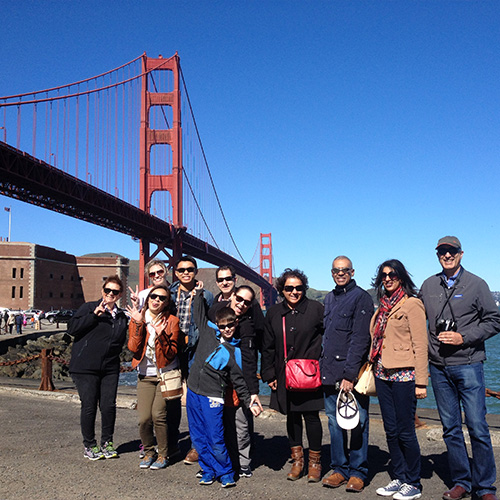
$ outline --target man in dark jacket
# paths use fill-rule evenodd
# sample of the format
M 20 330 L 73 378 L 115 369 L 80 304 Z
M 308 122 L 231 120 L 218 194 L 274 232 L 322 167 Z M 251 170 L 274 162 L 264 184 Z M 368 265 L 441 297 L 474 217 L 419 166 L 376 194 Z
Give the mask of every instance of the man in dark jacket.
M 466 270 L 460 265 L 463 254 L 460 241 L 455 236 L 447 236 L 439 239 L 436 251 L 443 271 L 427 279 L 423 284 L 420 293 L 425 306 L 428 322 L 430 374 L 439 414 L 443 428 L 443 435 L 448 451 L 448 458 L 453 488 L 443 494 L 443 500 L 456 500 L 469 496 L 472 490 L 480 500 L 497 500 L 495 493 L 496 470 L 489 429 L 486 420 L 485 388 L 483 363 L 486 358 L 484 341 L 500 332 L 500 314 L 486 282 Z M 470 436 L 473 460 L 469 463 L 462 427 L 461 404 Z
M 360 424 L 351 431 L 351 441 L 349 450 L 347 432 L 338 425 L 336 417 L 337 398 L 340 391 L 353 391 L 356 378 L 363 363 L 366 359 L 370 344 L 369 324 L 373 313 L 373 302 L 368 293 L 360 288 L 353 279 L 354 271 L 351 260 L 343 255 L 333 260 L 332 273 L 336 286 L 325 298 L 323 349 L 320 363 L 325 402 L 325 411 L 328 417 L 331 440 L 331 466 L 333 473 L 323 479 L 323 486 L 335 488 L 347 483 L 346 491 L 361 492 L 367 479 L 368 467 L 367 453 L 368 448 L 369 416 L 368 418 L 369 397 L 355 393 L 360 415 Z

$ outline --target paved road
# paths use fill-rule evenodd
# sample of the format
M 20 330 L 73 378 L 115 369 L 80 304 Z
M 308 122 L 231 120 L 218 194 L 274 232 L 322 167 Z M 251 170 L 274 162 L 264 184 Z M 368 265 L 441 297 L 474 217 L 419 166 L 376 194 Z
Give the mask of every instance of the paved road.
M 369 454 L 370 470 L 370 483 L 361 494 L 348 493 L 342 488 L 334 490 L 323 487 L 319 484 L 310 484 L 303 478 L 295 482 L 286 481 L 289 453 L 285 430 L 285 421 L 282 416 L 268 410 L 256 420 L 255 472 L 253 478 L 240 480 L 235 488 L 225 491 L 217 484 L 199 487 L 195 474 L 198 467 L 175 463 L 162 471 L 139 470 L 137 412 L 129 408 L 134 404 L 134 388 L 121 387 L 115 437 L 120 459 L 93 462 L 83 459 L 79 420 L 79 402 L 71 384 L 56 383 L 61 392 L 41 393 L 33 389 L 38 387 L 39 381 L 1 378 L 0 383 L 0 420 L 2 424 L 0 471 L 0 499 L 124 499 L 210 499 L 215 498 L 252 499 L 316 499 L 362 500 L 376 498 L 375 489 L 387 483 L 389 478 L 387 471 L 388 454 L 377 405 L 372 407 Z M 423 498 L 440 499 L 448 481 L 445 449 L 440 434 L 436 413 L 431 410 L 423 410 L 418 413 L 429 427 L 417 431 L 422 450 Z M 323 418 L 323 470 L 328 471 L 328 437 L 327 420 Z M 189 444 L 187 438 L 187 423 L 184 414 L 181 426 L 181 449 L 186 452 Z M 490 418 L 491 431 L 500 436 L 500 416 L 495 415 Z M 496 460 L 500 459 L 500 447 L 495 447 Z M 428 438 L 433 433 L 438 436 L 437 440 Z

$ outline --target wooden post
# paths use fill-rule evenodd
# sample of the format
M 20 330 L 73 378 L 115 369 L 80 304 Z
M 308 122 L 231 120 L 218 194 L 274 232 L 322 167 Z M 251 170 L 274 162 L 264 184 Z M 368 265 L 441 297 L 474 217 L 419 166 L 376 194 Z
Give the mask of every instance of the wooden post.
M 52 360 L 49 356 L 51 355 L 51 349 L 42 349 L 41 355 L 42 369 L 41 382 L 39 390 L 44 391 L 54 391 L 55 389 L 54 385 L 52 381 Z

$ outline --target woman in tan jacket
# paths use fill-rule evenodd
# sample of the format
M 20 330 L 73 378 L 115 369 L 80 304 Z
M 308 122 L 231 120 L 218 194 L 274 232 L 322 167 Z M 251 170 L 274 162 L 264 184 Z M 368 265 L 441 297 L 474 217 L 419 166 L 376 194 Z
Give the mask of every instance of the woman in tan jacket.
M 139 431 L 145 454 L 139 468 L 163 469 L 169 464 L 167 457 L 178 450 L 167 448 L 176 448 L 181 408 L 179 399 L 166 401 L 162 396 L 159 376 L 161 372 L 181 369 L 177 354 L 182 340 L 179 327 L 179 319 L 169 313 L 170 305 L 170 292 L 165 285 L 158 285 L 151 288 L 141 311 L 136 308 L 136 304 L 127 307 L 132 319 L 129 325 L 129 333 L 128 348 L 134 355 L 131 365 L 138 370 L 137 394 L 139 419 Z M 167 411 L 179 416 L 168 419 L 177 429 L 167 429 Z M 158 454 L 156 457 L 154 433 L 158 447 Z
M 372 318 L 370 329 L 372 340 L 370 359 L 374 365 L 375 381 L 392 467 L 392 481 L 385 487 L 377 489 L 377 495 L 391 497 L 397 500 L 412 500 L 421 497 L 420 468 L 420 450 L 414 424 L 417 399 L 425 398 L 428 375 L 427 359 L 428 361 L 426 319 L 423 303 L 416 297 L 415 286 L 403 264 L 399 260 L 392 259 L 381 264 L 372 283 L 377 290 L 379 302 L 379 307 Z

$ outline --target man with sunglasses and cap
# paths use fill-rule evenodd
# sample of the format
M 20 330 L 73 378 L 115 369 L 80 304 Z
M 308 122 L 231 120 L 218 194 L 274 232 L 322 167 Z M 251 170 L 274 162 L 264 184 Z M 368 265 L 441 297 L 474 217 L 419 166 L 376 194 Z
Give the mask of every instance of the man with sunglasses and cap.
M 442 495 L 444 500 L 456 500 L 467 497 L 473 492 L 481 500 L 497 500 L 495 484 L 496 478 L 496 467 L 486 415 L 485 390 L 483 363 L 485 359 L 485 341 L 500 332 L 500 314 L 486 282 L 463 268 L 461 264 L 463 253 L 459 239 L 454 236 L 445 236 L 439 240 L 436 249 L 442 272 L 432 276 L 423 283 L 420 294 L 425 306 L 428 322 L 430 373 L 438 410 L 443 428 L 443 436 L 448 452 L 448 460 L 453 487 Z M 470 464 L 462 430 L 462 408 L 469 433 L 473 458 Z
M 323 486 L 335 488 L 345 484 L 347 492 L 362 492 L 367 479 L 368 467 L 369 397 L 355 393 L 358 404 L 360 422 L 351 432 L 351 439 L 349 444 L 347 431 L 338 425 L 336 413 L 339 391 L 353 392 L 357 375 L 368 354 L 371 339 L 369 330 L 370 320 L 374 312 L 373 302 L 369 294 L 358 286 L 353 278 L 355 272 L 351 260 L 344 256 L 339 256 L 334 259 L 331 272 L 336 286 L 325 298 L 323 347 L 320 363 L 325 403 L 325 411 L 328 417 L 331 442 L 331 462 L 332 474 L 323 479 Z

